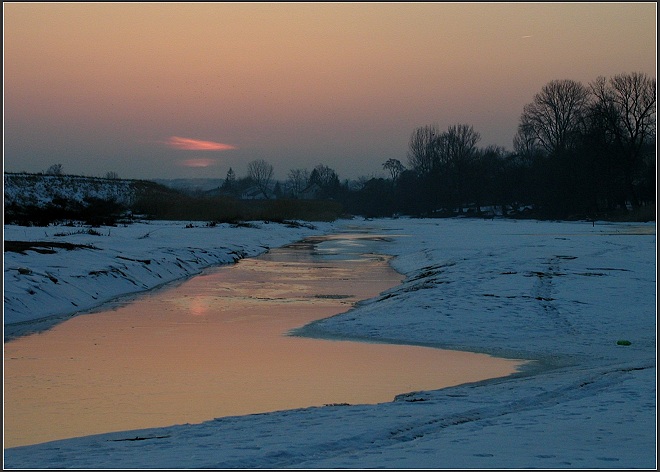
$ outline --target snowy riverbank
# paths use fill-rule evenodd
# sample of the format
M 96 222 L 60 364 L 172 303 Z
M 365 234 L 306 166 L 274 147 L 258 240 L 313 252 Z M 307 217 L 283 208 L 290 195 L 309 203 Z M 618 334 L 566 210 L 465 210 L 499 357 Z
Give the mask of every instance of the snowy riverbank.
M 119 296 L 133 294 L 154 288 L 163 284 L 195 275 L 208 266 L 232 263 L 244 257 L 253 257 L 275 247 L 290 243 L 311 235 L 324 233 L 330 224 L 324 223 L 292 225 L 258 222 L 243 226 L 224 224 L 209 226 L 203 223 L 171 222 L 143 222 L 124 226 L 96 228 L 59 226 L 39 227 L 5 225 L 4 300 L 4 316 L 5 338 L 39 326 L 47 326 L 76 312 L 90 309 Z M 10 249 L 17 247 L 11 241 L 34 242 L 32 249 L 16 252 Z M 34 322 L 43 318 L 43 324 Z
M 48 234 L 48 240 L 90 245 L 99 249 L 58 250 L 55 254 L 5 253 L 5 329 L 10 332 L 34 313 L 45 316 L 51 308 L 66 314 L 71 299 L 83 309 L 120 294 L 144 290 L 199 271 L 204 265 L 231 262 L 238 253 L 246 256 L 314 234 L 360 228 L 391 237 L 381 250 L 396 257 L 392 265 L 406 277 L 404 283 L 347 312 L 299 330 L 299 334 L 412 343 L 538 360 L 537 367 L 512 377 L 434 391 L 399 395 L 395 401 L 376 405 L 329 406 L 213 420 L 203 423 L 85 437 L 5 450 L 5 468 L 593 468 L 656 468 L 656 224 L 571 223 L 474 219 L 427 220 L 403 219 L 353 220 L 318 225 L 317 229 L 258 224 L 261 228 L 184 228 L 184 222 L 99 230 L 110 236 Z M 43 229 L 5 226 L 5 240 L 44 240 Z

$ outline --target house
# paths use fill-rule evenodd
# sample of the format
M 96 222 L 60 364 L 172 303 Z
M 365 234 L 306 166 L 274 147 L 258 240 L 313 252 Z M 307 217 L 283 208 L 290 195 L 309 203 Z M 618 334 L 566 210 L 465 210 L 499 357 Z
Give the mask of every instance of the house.
M 308 199 L 306 200 L 316 199 L 320 197 L 322 189 L 317 183 L 312 183 L 300 192 L 299 197 L 301 199 Z
M 256 200 L 271 199 L 275 198 L 273 192 L 269 190 L 266 191 L 267 195 L 264 195 L 264 193 L 259 187 L 255 186 L 251 186 L 244 190 L 241 194 L 241 199 L 250 200 Z

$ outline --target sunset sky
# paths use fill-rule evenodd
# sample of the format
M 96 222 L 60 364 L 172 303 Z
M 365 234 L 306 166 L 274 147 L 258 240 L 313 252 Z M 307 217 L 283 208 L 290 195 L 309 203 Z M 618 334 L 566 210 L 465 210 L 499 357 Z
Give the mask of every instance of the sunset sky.
M 325 164 L 337 171 L 341 180 L 386 175 L 381 165 L 391 157 L 407 164 L 408 139 L 416 127 L 436 123 L 442 130 L 456 123 L 471 124 L 482 136 L 479 146 L 498 145 L 511 150 L 522 108 L 552 79 L 574 79 L 586 85 L 598 77 L 639 71 L 656 78 L 656 3 L 78 3 L 5 3 L 4 12 L 4 171 L 40 172 L 59 162 L 65 173 L 100 176 L 113 171 L 123 178 L 225 177 L 230 166 L 240 178 L 246 175 L 249 161 L 262 158 L 273 165 L 277 179 L 285 179 L 289 170 Z

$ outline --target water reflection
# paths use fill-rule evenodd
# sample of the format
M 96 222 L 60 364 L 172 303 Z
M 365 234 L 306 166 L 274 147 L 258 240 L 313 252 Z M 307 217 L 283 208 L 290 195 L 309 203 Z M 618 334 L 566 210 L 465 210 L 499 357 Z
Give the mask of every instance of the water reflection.
M 348 310 L 357 301 L 374 296 L 400 282 L 402 278 L 387 265 L 387 258 L 376 253 L 384 239 L 369 239 L 364 235 L 340 235 L 325 239 L 318 239 L 274 250 L 258 258 L 241 260 L 237 265 L 216 268 L 176 286 L 152 292 L 129 303 L 101 312 L 74 318 L 45 332 L 5 343 L 5 447 L 97 433 L 205 421 L 219 416 L 238 415 L 334 403 L 373 403 L 391 401 L 395 395 L 415 390 L 432 389 L 514 373 L 518 363 L 489 356 L 419 347 L 323 340 L 286 336 L 287 332 L 315 320 Z

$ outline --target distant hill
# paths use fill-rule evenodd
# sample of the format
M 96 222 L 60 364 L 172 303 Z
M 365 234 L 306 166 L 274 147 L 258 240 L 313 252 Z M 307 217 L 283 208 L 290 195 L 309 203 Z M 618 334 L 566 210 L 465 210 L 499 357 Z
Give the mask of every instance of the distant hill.
M 188 193 L 195 192 L 205 192 L 219 188 L 224 183 L 224 179 L 202 178 L 178 178 L 176 179 L 152 179 L 152 181 L 170 188 Z
M 221 179 L 171 179 L 168 187 L 163 180 L 135 180 L 63 175 L 16 173 L 4 173 L 4 223 L 31 226 L 46 226 L 53 223 L 68 224 L 110 225 L 129 222 L 134 218 L 222 222 L 236 222 L 260 220 L 279 221 L 301 220 L 312 221 L 331 221 L 343 213 L 342 205 L 337 202 L 328 201 L 277 199 L 260 200 L 240 199 L 212 192 L 223 184 Z
M 55 175 L 20 173 L 4 173 L 4 208 L 12 206 L 45 208 L 55 201 L 76 202 L 82 204 L 86 201 L 93 199 L 113 201 L 124 206 L 130 206 L 138 196 L 148 193 L 157 189 L 159 184 L 144 180 L 114 179 L 68 175 Z
M 80 176 L 19 173 L 4 173 L 4 209 L 5 223 L 33 224 L 44 225 L 55 220 L 66 219 L 81 219 L 95 223 L 99 216 L 104 221 L 112 221 L 129 209 L 140 199 L 177 193 L 176 191 L 152 181 L 142 180 L 116 179 Z

